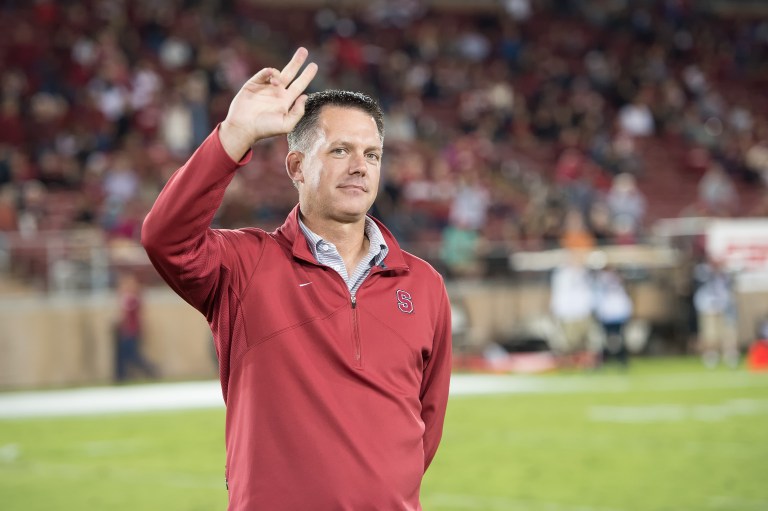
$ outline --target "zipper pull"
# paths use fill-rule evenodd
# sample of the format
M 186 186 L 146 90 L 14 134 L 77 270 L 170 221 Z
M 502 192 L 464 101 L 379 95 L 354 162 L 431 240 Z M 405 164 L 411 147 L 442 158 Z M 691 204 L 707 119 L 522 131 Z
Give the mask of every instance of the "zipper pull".
M 355 309 L 356 307 L 356 298 L 355 296 L 351 296 L 351 305 L 352 309 Z

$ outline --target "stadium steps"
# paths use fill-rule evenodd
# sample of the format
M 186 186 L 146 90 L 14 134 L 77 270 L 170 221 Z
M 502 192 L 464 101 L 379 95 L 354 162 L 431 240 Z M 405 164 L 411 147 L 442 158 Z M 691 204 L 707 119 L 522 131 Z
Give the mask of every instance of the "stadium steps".
M 646 169 L 637 182 L 648 202 L 647 220 L 651 222 L 663 218 L 678 217 L 685 214 L 696 214 L 698 199 L 698 185 L 704 171 L 692 160 L 691 147 L 684 141 L 675 137 L 662 138 L 656 137 L 640 143 Z M 764 187 L 751 184 L 736 179 L 735 183 L 739 196 L 739 215 L 746 215 L 750 213 L 764 194 Z
M 638 181 L 638 185 L 645 196 L 647 201 L 647 220 L 651 222 L 663 218 L 676 217 L 688 206 L 696 202 L 698 191 L 698 184 L 699 176 L 684 169 L 685 154 L 680 147 L 659 137 L 639 142 L 639 148 L 644 160 L 644 170 Z

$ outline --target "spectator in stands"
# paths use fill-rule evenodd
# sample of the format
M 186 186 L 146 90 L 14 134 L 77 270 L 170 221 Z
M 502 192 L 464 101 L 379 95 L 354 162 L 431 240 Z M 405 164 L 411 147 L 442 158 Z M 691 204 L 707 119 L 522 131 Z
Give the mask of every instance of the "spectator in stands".
M 465 172 L 459 177 L 459 183 L 457 187 L 450 207 L 449 220 L 452 224 L 465 226 L 470 229 L 479 230 L 484 226 L 486 220 L 490 197 L 487 187 L 483 184 L 477 170 L 473 169 Z
M 0 145 L 7 144 L 18 147 L 23 146 L 27 139 L 25 132 L 26 128 L 21 114 L 20 103 L 17 98 L 10 96 L 2 96 L 2 103 L 0 103 Z
M 614 231 L 632 239 L 636 241 L 642 230 L 646 209 L 646 199 L 637 186 L 635 177 L 625 173 L 615 177 L 606 198 L 607 205 L 610 209 Z
M 0 232 L 12 232 L 18 230 L 17 205 L 16 204 L 17 201 L 16 190 L 12 185 L 8 184 L 0 186 Z
M 615 233 L 611 221 L 611 212 L 609 207 L 604 200 L 596 200 L 590 206 L 586 220 L 587 225 L 595 241 L 598 246 L 611 244 L 614 240 Z
M 163 107 L 160 124 L 160 134 L 164 143 L 175 157 L 184 157 L 190 154 L 193 148 L 194 136 L 192 111 L 186 103 L 180 90 L 175 90 L 170 93 Z
M 645 94 L 638 94 L 632 102 L 625 105 L 619 110 L 619 123 L 621 131 L 633 137 L 647 137 L 653 135 L 655 131 L 655 125 L 652 113 L 645 98 Z
M 460 223 L 451 223 L 443 229 L 442 234 L 439 254 L 440 260 L 445 266 L 447 276 L 451 278 L 472 278 L 481 277 L 484 272 L 482 257 L 484 249 L 484 240 L 479 230 L 470 228 Z
M 744 156 L 746 167 L 754 174 L 761 177 L 765 185 L 768 186 L 768 141 L 758 140 L 749 146 Z
M 417 129 L 415 120 L 413 116 L 409 111 L 406 104 L 401 101 L 392 105 L 389 110 L 385 113 L 385 119 L 387 127 L 387 135 L 388 143 L 397 142 L 411 143 L 415 141 L 417 134 Z
M 594 236 L 586 226 L 582 212 L 577 209 L 569 209 L 566 213 L 564 222 L 563 233 L 560 239 L 560 245 L 564 248 L 570 250 L 585 250 L 593 248 L 596 243 Z
M 24 183 L 21 188 L 21 193 L 18 218 L 18 225 L 19 231 L 23 236 L 32 237 L 40 231 L 45 229 L 46 214 L 45 213 L 47 190 L 43 184 L 36 180 L 32 180 Z
M 727 217 L 733 216 L 737 212 L 738 206 L 738 193 L 732 180 L 718 162 L 712 162 L 708 169 L 699 181 L 699 199 L 704 207 L 709 216 Z
M 641 152 L 638 147 L 636 138 L 626 131 L 622 130 L 617 130 L 610 142 L 610 146 L 606 156 L 608 167 L 614 175 L 623 174 L 628 174 L 638 177 L 642 176 L 645 168 L 645 164 Z
M 442 231 L 440 255 L 442 262 L 446 265 L 449 275 L 456 277 L 477 277 L 482 274 L 483 268 L 481 259 L 484 248 L 482 229 L 486 222 L 491 195 L 480 179 L 478 169 L 465 169 L 459 177 L 458 185 L 455 189 L 449 212 L 448 224 Z

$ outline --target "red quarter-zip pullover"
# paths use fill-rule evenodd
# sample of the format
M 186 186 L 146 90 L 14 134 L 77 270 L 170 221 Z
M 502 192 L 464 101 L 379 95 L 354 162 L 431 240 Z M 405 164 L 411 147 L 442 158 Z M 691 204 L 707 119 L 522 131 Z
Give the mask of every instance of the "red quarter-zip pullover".
M 333 269 L 316 263 L 298 226 L 298 206 L 280 229 L 270 233 L 254 228 L 231 230 L 210 229 L 210 223 L 235 172 L 251 155 L 238 164 L 225 154 L 215 130 L 184 166 L 171 177 L 143 224 L 142 241 L 157 271 L 178 294 L 207 317 L 213 333 L 219 360 L 221 385 L 226 406 L 226 444 L 230 510 L 298 510 L 305 511 L 418 510 L 420 483 L 440 441 L 449 388 L 451 348 L 450 307 L 442 278 L 429 264 L 401 249 L 390 232 L 379 223 L 390 252 L 381 266 L 374 267 L 352 301 L 345 282 Z

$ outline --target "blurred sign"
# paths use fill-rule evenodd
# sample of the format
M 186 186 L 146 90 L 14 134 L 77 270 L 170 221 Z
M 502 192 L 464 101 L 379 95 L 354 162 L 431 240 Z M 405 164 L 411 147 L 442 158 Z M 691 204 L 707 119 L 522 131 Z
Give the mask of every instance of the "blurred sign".
M 768 271 L 768 220 L 746 219 L 742 220 L 717 220 L 710 223 L 706 231 L 707 238 L 706 245 L 707 253 L 711 258 L 722 262 L 729 271 L 735 271 L 739 272 Z

